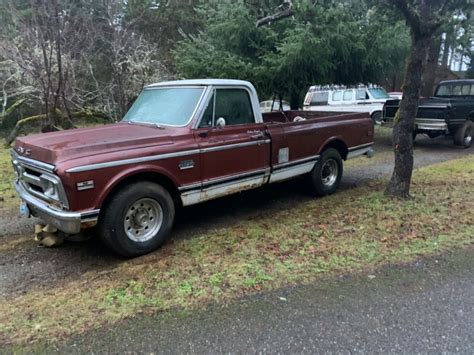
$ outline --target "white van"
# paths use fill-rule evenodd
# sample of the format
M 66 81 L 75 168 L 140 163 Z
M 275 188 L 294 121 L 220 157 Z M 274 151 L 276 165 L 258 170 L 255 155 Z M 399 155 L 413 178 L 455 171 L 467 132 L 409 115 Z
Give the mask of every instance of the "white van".
M 383 106 L 386 100 L 391 98 L 382 87 L 371 85 L 366 86 L 361 85 L 356 87 L 334 86 L 314 86 L 310 87 L 305 97 L 303 109 L 312 111 L 333 112 L 366 112 L 370 114 L 375 124 L 380 124 L 382 120 L 382 116 Z
M 260 106 L 261 112 L 267 112 L 280 111 L 280 101 L 278 100 L 266 100 L 268 101 L 264 101 L 260 102 Z M 287 111 L 291 110 L 290 105 L 287 101 L 283 100 L 282 101 L 281 105 L 282 111 Z

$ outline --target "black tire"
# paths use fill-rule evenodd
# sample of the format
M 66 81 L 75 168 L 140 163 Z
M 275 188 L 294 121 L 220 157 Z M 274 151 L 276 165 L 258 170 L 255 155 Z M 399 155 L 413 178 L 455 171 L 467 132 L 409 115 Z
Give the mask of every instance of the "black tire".
M 467 121 L 455 132 L 454 137 L 454 144 L 465 148 L 469 148 L 472 144 L 474 132 L 474 125 L 471 121 Z
M 134 257 L 152 252 L 157 249 L 166 241 L 173 225 L 175 214 L 175 206 L 169 192 L 160 185 L 145 181 L 127 185 L 116 193 L 102 210 L 99 220 L 99 234 L 104 244 L 120 255 L 126 257 Z M 137 236 L 133 235 L 134 241 L 131 236 L 135 231 Z
M 415 132 L 414 130 L 412 133 L 412 141 L 415 142 L 417 134 L 416 130 Z
M 339 186 L 343 172 L 343 162 L 340 153 L 335 148 L 328 148 L 322 153 L 319 161 L 308 176 L 309 187 L 312 193 L 321 196 L 325 196 L 334 193 Z M 334 172 L 334 167 L 337 171 Z
M 382 116 L 382 112 L 380 111 L 376 111 L 371 115 L 374 125 L 381 125 L 383 122 Z

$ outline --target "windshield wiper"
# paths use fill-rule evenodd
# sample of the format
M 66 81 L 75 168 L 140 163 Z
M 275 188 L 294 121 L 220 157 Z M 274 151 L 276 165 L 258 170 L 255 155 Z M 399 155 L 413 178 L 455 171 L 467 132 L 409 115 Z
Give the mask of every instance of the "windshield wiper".
M 127 121 L 129 125 L 133 124 L 149 126 L 153 126 L 159 129 L 165 129 L 165 126 L 162 125 L 158 123 L 144 122 L 138 121 L 134 121 L 131 120 Z

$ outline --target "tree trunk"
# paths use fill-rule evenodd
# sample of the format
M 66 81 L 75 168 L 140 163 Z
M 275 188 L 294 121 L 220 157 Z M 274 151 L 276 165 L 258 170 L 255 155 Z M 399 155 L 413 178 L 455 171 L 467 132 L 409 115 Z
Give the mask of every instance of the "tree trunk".
M 293 89 L 290 95 L 290 108 L 293 110 L 298 110 L 299 108 L 300 100 L 300 96 L 298 91 Z
M 419 33 L 412 33 L 412 44 L 403 86 L 403 98 L 395 119 L 393 131 L 393 146 L 395 157 L 395 167 L 390 181 L 385 190 L 386 195 L 402 198 L 408 198 L 413 168 L 413 141 L 412 136 L 414 128 L 415 117 L 417 112 L 420 93 L 423 68 L 427 55 L 427 51 L 430 45 L 430 36 Z
M 440 53 L 441 45 L 441 36 L 437 36 L 432 42 L 428 50 L 428 55 L 427 59 L 426 68 L 423 75 L 423 81 L 421 95 L 427 97 L 432 96 L 437 77 L 438 69 L 438 65 Z
M 447 69 L 448 67 L 448 63 L 450 55 L 450 48 L 452 44 L 452 41 L 453 37 L 451 33 L 451 31 L 447 31 L 446 34 L 443 44 L 443 53 L 441 63 L 441 67 Z

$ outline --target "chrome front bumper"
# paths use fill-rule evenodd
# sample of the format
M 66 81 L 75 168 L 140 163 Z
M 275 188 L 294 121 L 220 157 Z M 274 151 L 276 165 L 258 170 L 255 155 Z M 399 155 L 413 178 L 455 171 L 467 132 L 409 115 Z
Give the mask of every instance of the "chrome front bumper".
M 32 215 L 40 218 L 46 222 L 46 223 L 54 225 L 57 229 L 69 234 L 77 234 L 83 229 L 89 228 L 95 226 L 97 223 L 99 214 L 99 210 L 93 210 L 85 212 L 74 212 L 61 210 L 54 207 L 41 200 L 36 198 L 29 194 L 27 190 L 17 181 L 15 181 L 14 186 L 20 197 L 27 205 Z
M 443 131 L 448 131 L 448 126 L 445 120 L 438 119 L 434 119 L 416 118 L 415 121 L 415 129 L 420 130 Z M 394 123 L 392 118 L 388 119 L 384 119 L 386 120 L 382 123 L 383 126 L 388 127 L 393 127 Z
M 448 130 L 448 126 L 445 120 L 439 119 L 434 119 L 416 118 L 415 121 L 415 125 L 416 129 L 421 130 L 429 130 L 442 131 L 446 131 Z

